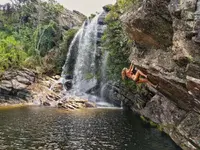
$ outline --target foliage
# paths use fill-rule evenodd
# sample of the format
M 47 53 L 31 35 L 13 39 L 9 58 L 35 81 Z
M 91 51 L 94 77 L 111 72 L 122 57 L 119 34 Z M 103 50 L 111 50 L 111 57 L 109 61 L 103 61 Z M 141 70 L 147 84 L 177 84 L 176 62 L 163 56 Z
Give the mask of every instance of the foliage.
M 119 18 L 121 14 L 118 10 L 119 10 L 119 8 L 118 4 L 117 4 L 113 6 L 111 10 L 107 16 L 105 20 L 107 25 L 107 28 L 102 38 L 103 42 L 103 46 L 104 50 L 108 50 L 110 52 L 108 60 L 108 74 L 110 79 L 118 80 L 121 79 L 121 71 L 124 67 L 128 67 L 129 65 L 129 63 L 128 58 L 131 52 L 132 42 L 123 30 L 122 25 Z
M 55 67 L 56 72 L 61 72 L 62 70 L 62 68 L 65 62 L 67 54 L 70 44 L 72 41 L 74 37 L 78 30 L 76 29 L 69 29 L 69 30 L 64 32 L 63 37 L 63 41 L 61 42 L 59 48 L 60 46 L 59 50 L 60 50 L 59 54 L 56 59 L 55 62 L 56 60 L 56 69 Z
M 128 88 L 130 89 L 134 89 L 141 93 L 146 93 L 146 91 L 143 85 L 136 85 L 136 83 L 131 80 L 126 80 L 122 81 L 121 76 L 121 72 L 124 67 L 128 68 L 130 64 L 129 60 L 128 59 L 131 53 L 134 42 L 128 37 L 127 33 L 123 30 L 123 26 L 121 21 L 120 20 L 120 16 L 122 15 L 134 6 L 138 1 L 139 0 L 117 0 L 117 3 L 109 8 L 109 12 L 105 20 L 107 25 L 107 28 L 102 38 L 103 42 L 103 46 L 104 50 L 110 51 L 108 59 L 107 73 L 109 77 L 110 80 L 117 81 L 124 85 Z
M 97 14 L 91 14 L 89 17 L 90 20 L 94 18 L 96 15 Z
M 118 0 L 117 3 L 118 6 L 120 11 L 122 12 L 120 13 L 123 13 L 129 9 L 136 3 L 137 3 L 138 0 Z
M 0 32 L 0 72 L 1 72 L 9 68 L 13 68 L 21 66 L 23 62 L 27 56 L 27 54 L 23 51 L 23 47 L 21 43 L 18 41 L 12 36 L 6 36 L 6 34 L 2 32 Z
M 50 63 L 55 63 L 51 65 L 53 66 L 58 65 L 59 70 L 63 64 L 63 60 L 65 57 L 70 43 L 76 31 L 77 30 L 70 30 L 65 34 L 63 36 L 63 31 L 59 24 L 58 18 L 65 8 L 54 0 L 41 1 L 33 0 L 16 0 L 11 4 L 4 4 L 7 9 L 1 8 L 0 11 L 0 44 L 1 48 L 0 50 L 1 54 L 0 63 L 1 70 L 8 69 L 12 67 L 16 67 L 19 65 L 23 65 L 35 69 L 39 67 L 44 69 L 40 70 L 45 70 L 47 63 L 44 62 L 50 59 L 46 58 L 49 56 L 55 48 L 60 55 L 54 55 L 54 60 Z M 61 61 L 56 57 L 62 57 L 63 57 Z M 9 7 L 6 6 L 9 5 Z

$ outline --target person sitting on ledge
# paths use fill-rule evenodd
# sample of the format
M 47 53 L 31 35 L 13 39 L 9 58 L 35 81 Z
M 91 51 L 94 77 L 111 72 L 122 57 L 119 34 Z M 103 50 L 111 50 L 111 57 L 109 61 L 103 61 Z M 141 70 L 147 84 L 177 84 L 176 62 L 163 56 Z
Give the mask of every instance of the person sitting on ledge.
M 147 78 L 147 75 L 146 75 L 141 71 L 139 69 L 135 69 L 137 68 L 133 65 L 133 62 L 131 62 L 131 64 L 128 70 L 128 68 L 123 68 L 123 69 L 121 73 L 123 81 L 124 80 L 126 76 L 127 77 L 133 80 L 137 83 L 146 83 L 155 88 L 157 88 L 157 85 L 152 84 Z

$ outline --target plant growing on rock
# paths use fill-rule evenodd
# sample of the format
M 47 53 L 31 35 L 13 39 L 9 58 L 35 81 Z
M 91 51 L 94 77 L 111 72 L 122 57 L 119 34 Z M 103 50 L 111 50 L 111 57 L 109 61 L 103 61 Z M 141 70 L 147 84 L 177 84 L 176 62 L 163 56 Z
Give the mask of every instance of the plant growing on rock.
M 107 28 L 102 38 L 103 42 L 103 46 L 104 50 L 106 50 L 110 52 L 110 54 L 108 60 L 108 74 L 110 79 L 114 79 L 118 80 L 121 79 L 121 69 L 129 65 L 129 62 L 127 58 L 128 58 L 131 52 L 132 41 L 129 38 L 125 33 L 123 30 L 122 25 L 119 18 L 121 14 L 118 10 L 119 10 L 119 5 L 117 4 L 113 6 L 112 7 L 112 8 L 105 20 L 107 25 Z

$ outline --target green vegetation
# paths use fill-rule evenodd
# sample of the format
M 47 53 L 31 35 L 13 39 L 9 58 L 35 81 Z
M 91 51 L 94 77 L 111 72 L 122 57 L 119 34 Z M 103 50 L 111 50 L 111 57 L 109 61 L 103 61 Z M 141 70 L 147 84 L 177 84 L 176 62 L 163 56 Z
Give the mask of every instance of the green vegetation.
M 97 14 L 91 14 L 89 17 L 90 20 L 94 18 L 96 15 Z
M 5 69 L 12 68 L 20 67 L 27 56 L 27 54 L 23 51 L 22 46 L 22 45 L 19 40 L 18 42 L 13 36 L 6 36 L 5 33 L 1 32 L 0 33 L 0 73 L 4 71 Z
M 110 52 L 110 54 L 108 60 L 108 71 L 109 79 L 120 80 L 121 78 L 121 70 L 125 67 L 129 67 L 130 64 L 128 59 L 131 53 L 134 41 L 131 40 L 128 36 L 123 29 L 122 22 L 121 24 L 120 17 L 124 11 L 134 4 L 135 0 L 118 0 L 117 3 L 110 8 L 109 7 L 110 11 L 105 20 L 107 25 L 107 28 L 102 38 L 103 42 L 103 46 L 104 50 L 106 50 Z M 132 87 L 136 88 L 135 83 L 131 81 L 124 81 L 124 85 L 125 84 L 131 88 Z
M 135 4 L 139 1 L 137 0 L 118 0 L 117 2 L 119 7 L 118 7 L 121 13 L 123 13 L 129 9 L 131 9 L 132 6 L 133 8 L 134 4 Z
M 164 131 L 163 130 L 165 126 L 164 126 L 160 124 L 158 124 L 144 117 L 145 116 L 140 116 L 140 117 L 144 122 L 148 124 L 152 127 L 156 128 L 160 131 Z
M 61 71 L 61 68 L 64 63 L 64 59 L 66 56 L 67 50 L 73 37 L 78 30 L 71 30 L 65 31 L 60 27 L 58 19 L 64 9 L 65 8 L 54 0 L 42 1 L 16 0 L 13 5 L 9 4 L 6 10 L 0 10 L 0 72 L 13 68 L 26 67 L 35 69 L 39 67 L 42 73 L 50 73 L 50 68 L 52 73 L 57 73 Z M 61 60 L 57 59 L 61 56 Z
M 59 55 L 56 57 L 55 62 L 56 62 L 55 65 L 56 63 L 55 67 L 56 65 L 55 71 L 57 72 L 61 72 L 62 70 L 62 66 L 64 65 L 66 58 L 66 57 L 70 44 L 72 41 L 74 37 L 78 30 L 79 29 L 69 29 L 69 30 L 64 32 L 63 36 L 63 40 L 60 44 L 59 47 L 60 47 L 59 51 Z

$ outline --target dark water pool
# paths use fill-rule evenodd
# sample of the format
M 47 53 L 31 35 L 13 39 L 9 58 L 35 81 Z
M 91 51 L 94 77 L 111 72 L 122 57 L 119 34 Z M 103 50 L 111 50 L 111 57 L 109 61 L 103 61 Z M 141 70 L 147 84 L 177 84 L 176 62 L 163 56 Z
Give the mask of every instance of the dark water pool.
M 117 109 L 97 109 L 83 110 L 71 112 L 67 112 L 51 108 L 29 107 L 27 108 L 18 108 L 10 110 L 0 110 L 0 149 L 17 150 L 24 150 L 31 149 L 29 150 L 42 149 L 57 150 L 61 149 L 65 150 L 178 150 L 181 149 L 177 147 L 169 137 L 154 128 L 149 128 L 136 116 L 132 113 Z

